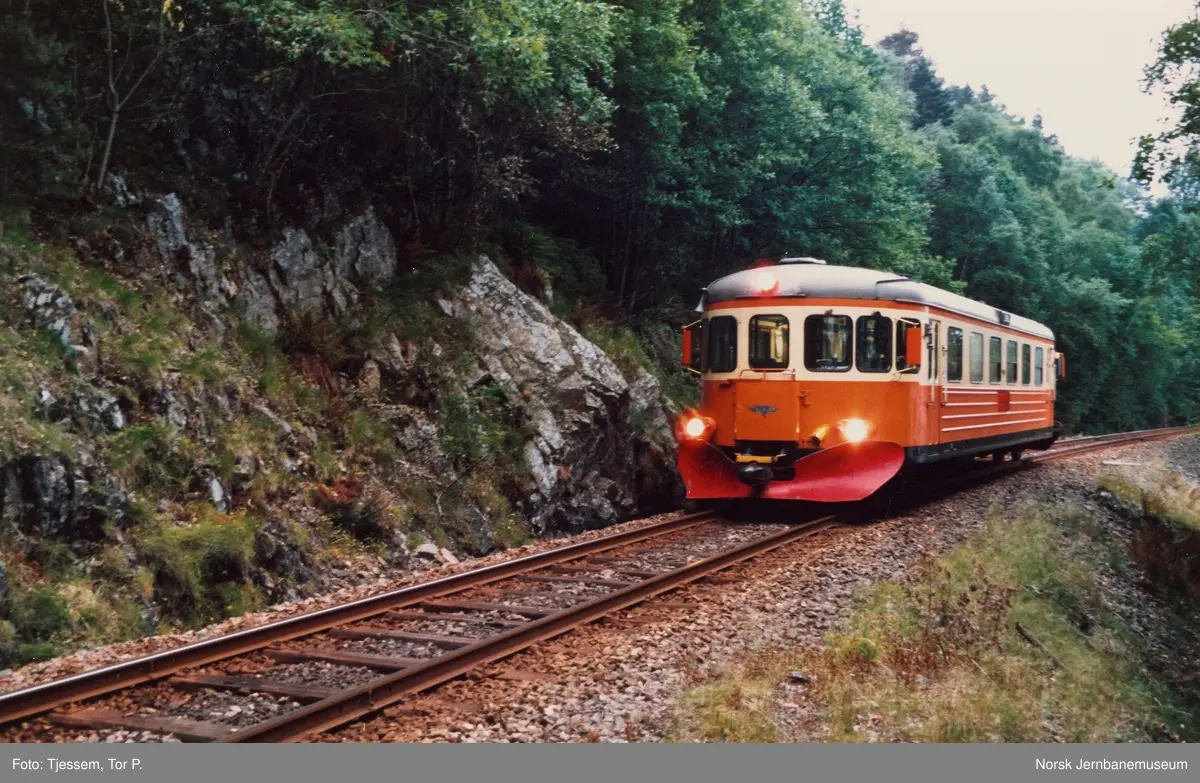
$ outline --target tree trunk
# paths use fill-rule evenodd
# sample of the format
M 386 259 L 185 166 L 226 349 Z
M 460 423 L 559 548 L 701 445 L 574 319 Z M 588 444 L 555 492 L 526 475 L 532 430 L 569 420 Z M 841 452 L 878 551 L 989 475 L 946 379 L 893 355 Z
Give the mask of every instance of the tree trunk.
M 102 189 L 109 161 L 116 128 L 119 120 L 120 108 L 118 107 L 113 110 L 104 150 L 97 177 L 95 184 L 95 188 L 98 192 Z

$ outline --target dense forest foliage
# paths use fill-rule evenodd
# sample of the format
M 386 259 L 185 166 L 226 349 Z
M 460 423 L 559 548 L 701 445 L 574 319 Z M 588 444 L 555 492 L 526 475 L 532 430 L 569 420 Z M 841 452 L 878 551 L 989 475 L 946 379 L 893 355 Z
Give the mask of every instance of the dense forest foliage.
M 909 30 L 870 45 L 837 0 L 105 0 L 60 4 L 0 0 L 0 200 L 8 223 L 48 224 L 67 214 L 99 210 L 119 173 L 146 188 L 183 193 L 211 221 L 252 242 L 292 224 L 318 229 L 352 204 L 373 201 L 415 265 L 435 250 L 460 251 L 487 244 L 554 285 L 555 294 L 635 326 L 671 317 L 711 278 L 763 256 L 801 254 L 906 273 L 1050 324 L 1070 360 L 1060 415 L 1067 426 L 1098 432 L 1194 419 L 1200 395 L 1196 257 L 1200 247 L 1195 178 L 1178 175 L 1170 198 L 1154 199 L 1102 165 L 1070 157 L 1040 121 L 1015 118 L 985 89 L 946 85 Z M 1187 35 L 1176 34 L 1152 80 L 1195 57 Z M 1154 166 L 1155 139 L 1144 142 L 1140 173 Z

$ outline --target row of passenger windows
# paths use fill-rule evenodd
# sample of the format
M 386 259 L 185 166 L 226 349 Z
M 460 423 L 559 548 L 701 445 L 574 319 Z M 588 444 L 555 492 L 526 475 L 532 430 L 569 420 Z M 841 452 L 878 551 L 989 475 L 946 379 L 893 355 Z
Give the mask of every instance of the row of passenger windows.
M 1016 384 L 1018 380 L 1018 364 L 1020 369 L 1020 383 L 1028 386 L 1031 382 L 1031 370 L 1033 384 L 1040 387 L 1044 382 L 1045 353 L 1042 347 L 1033 348 L 1027 343 L 1019 343 L 1014 340 L 1003 341 L 1001 337 L 989 336 L 988 341 L 988 382 Z M 962 328 L 948 327 L 947 380 L 953 382 L 963 380 L 963 348 L 964 332 Z M 982 383 L 984 374 L 984 334 L 973 331 L 969 335 L 969 359 L 970 381 L 974 383 Z
M 921 328 L 919 322 L 900 319 L 893 325 L 892 318 L 880 315 L 862 316 L 855 320 L 845 315 L 824 314 L 807 316 L 804 321 L 804 365 L 807 370 L 818 372 L 845 372 L 854 367 L 864 373 L 887 373 L 894 369 L 903 370 L 911 366 L 905 357 L 907 329 Z M 1040 385 L 1044 383 L 1044 349 L 1008 339 L 1006 347 L 1001 338 L 993 336 L 989 338 L 988 362 L 990 382 L 1017 384 L 1020 366 L 1020 383 Z M 782 315 L 759 315 L 752 316 L 749 322 L 749 367 L 756 369 L 787 369 L 790 365 L 789 319 Z M 707 363 L 708 372 L 731 372 L 737 369 L 737 320 L 732 316 L 716 316 L 706 321 Z M 947 381 L 963 381 L 964 329 L 948 327 Z M 969 335 L 970 382 L 982 383 L 984 371 L 983 333 L 971 331 Z

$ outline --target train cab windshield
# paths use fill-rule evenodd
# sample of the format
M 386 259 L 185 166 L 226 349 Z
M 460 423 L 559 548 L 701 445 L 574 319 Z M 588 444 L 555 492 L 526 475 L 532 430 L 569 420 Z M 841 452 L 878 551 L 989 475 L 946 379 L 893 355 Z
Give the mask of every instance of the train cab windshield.
M 826 372 L 836 372 L 847 371 L 851 368 L 853 323 L 850 316 L 826 314 L 809 316 L 805 320 L 804 348 L 805 366 L 809 371 Z
M 885 316 L 876 314 L 857 318 L 856 330 L 856 348 L 857 368 L 860 372 L 881 373 L 890 371 L 891 362 L 891 319 Z
M 707 347 L 707 368 L 709 372 L 734 372 L 737 367 L 737 343 L 738 321 L 732 316 L 718 316 L 710 319 L 706 327 Z
M 789 365 L 789 323 L 787 317 L 780 315 L 756 315 L 749 320 L 749 364 L 752 369 L 786 369 Z

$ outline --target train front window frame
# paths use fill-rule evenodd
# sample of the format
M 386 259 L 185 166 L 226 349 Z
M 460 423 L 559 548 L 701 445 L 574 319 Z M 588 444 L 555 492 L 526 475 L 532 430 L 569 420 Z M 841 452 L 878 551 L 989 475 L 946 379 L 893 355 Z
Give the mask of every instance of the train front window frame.
M 812 372 L 847 372 L 853 367 L 853 320 L 850 316 L 828 313 L 809 315 L 804 322 L 804 342 L 803 351 L 805 368 Z
M 1030 385 L 1031 377 L 1031 346 L 1027 343 L 1022 343 L 1021 348 L 1021 384 L 1025 386 Z
M 947 330 L 947 382 L 961 382 L 963 378 L 963 361 L 964 341 L 963 336 L 964 332 L 962 328 L 950 326 Z
M 1016 340 L 1008 340 L 1006 344 L 1006 383 L 1012 385 L 1016 384 L 1018 380 L 1018 345 Z
M 1003 351 L 1002 338 L 995 336 L 989 336 L 989 343 L 988 359 L 989 371 L 989 383 L 994 384 L 1000 384 L 1003 376 Z
M 855 327 L 855 366 L 860 373 L 886 373 L 891 371 L 892 351 L 892 319 L 877 313 L 858 317 Z
M 1040 387 L 1044 385 L 1044 380 L 1045 358 L 1044 348 L 1039 346 L 1035 350 L 1034 379 L 1034 385 Z
M 754 369 L 771 370 L 785 370 L 790 366 L 789 319 L 781 314 L 757 314 L 750 318 L 748 333 L 748 356 L 749 366 Z
M 707 348 L 706 355 L 708 372 L 717 373 L 734 372 L 737 368 L 738 320 L 733 316 L 716 316 L 709 319 L 706 331 L 707 335 Z
M 970 334 L 970 349 L 969 353 L 970 367 L 970 379 L 971 383 L 983 383 L 984 379 L 984 336 L 981 332 L 973 331 Z

